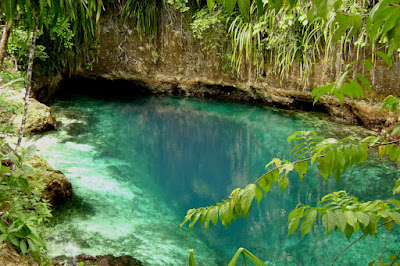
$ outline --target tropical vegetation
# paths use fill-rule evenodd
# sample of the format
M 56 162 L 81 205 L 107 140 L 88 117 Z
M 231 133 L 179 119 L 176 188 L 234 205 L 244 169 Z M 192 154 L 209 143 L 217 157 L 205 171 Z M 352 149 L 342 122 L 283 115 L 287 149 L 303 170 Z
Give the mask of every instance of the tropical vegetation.
M 226 64 L 228 74 L 247 80 L 251 83 L 269 72 L 283 78 L 298 71 L 304 89 L 309 90 L 311 76 L 316 64 L 323 64 L 330 81 L 310 91 L 315 103 L 322 97 L 333 94 L 342 104 L 345 98 L 362 99 L 375 85 L 375 71 L 384 63 L 390 67 L 399 59 L 400 33 L 400 2 L 396 0 L 383 0 L 376 3 L 360 0 L 316 0 L 310 1 L 254 0 L 196 0 L 155 0 L 137 1 L 133 0 L 109 1 L 89 0 L 70 1 L 60 0 L 35 1 L 25 0 L 1 0 L 0 4 L 2 13 L 0 17 L 5 24 L 0 44 L 0 61 L 2 82 L 7 84 L 25 82 L 25 119 L 28 106 L 35 58 L 41 61 L 36 61 L 36 74 L 47 75 L 57 71 L 62 72 L 94 63 L 96 48 L 96 24 L 99 20 L 102 8 L 119 8 L 122 19 L 135 29 L 143 41 L 155 42 L 160 34 L 162 16 L 178 16 L 170 10 L 177 9 L 181 16 L 189 17 L 191 31 L 206 53 L 217 54 Z M 217 226 L 219 220 L 226 228 L 235 219 L 247 216 L 256 198 L 258 203 L 267 196 L 272 186 L 278 186 L 284 193 L 290 182 L 289 172 L 297 172 L 300 179 L 306 178 L 309 168 L 316 165 L 322 177 L 340 179 L 342 173 L 351 166 L 365 162 L 372 150 L 377 149 L 381 158 L 386 157 L 393 161 L 400 161 L 400 149 L 397 141 L 390 141 L 372 137 L 362 139 L 351 137 L 340 140 L 318 136 L 316 132 L 297 131 L 288 138 L 288 142 L 293 145 L 292 153 L 296 160 L 292 161 L 276 158 L 267 164 L 265 174 L 244 188 L 237 188 L 224 200 L 216 205 L 189 210 L 181 226 L 188 222 L 191 230 L 196 223 L 209 228 L 210 222 Z M 24 130 L 23 123 L 15 149 L 2 148 L 1 160 L 3 164 L 1 170 L 0 242 L 9 241 L 24 253 L 29 251 L 38 258 L 40 250 L 45 248 L 40 232 L 43 224 L 50 216 L 49 206 L 27 182 L 18 171 L 30 171 L 24 160 L 32 155 L 33 148 L 18 151 Z M 364 203 L 342 190 L 325 195 L 315 206 L 299 204 L 288 216 L 289 235 L 300 229 L 302 237 L 309 233 L 319 217 L 328 235 L 333 230 L 342 232 L 347 238 L 359 231 L 363 234 L 356 241 L 370 235 L 376 235 L 379 227 L 385 227 L 389 235 L 395 226 L 400 225 L 400 201 L 396 199 L 377 199 Z M 397 264 L 400 252 L 387 258 L 378 255 L 371 265 Z M 260 266 L 264 263 L 242 247 L 233 258 L 231 263 L 235 264 L 241 254 Z M 391 96 L 382 101 L 382 107 L 398 112 L 400 99 Z M 393 183 L 393 195 L 400 193 L 400 179 Z M 20 71 L 26 71 L 26 77 L 10 70 L 15 64 Z M 189 262 L 194 265 L 194 256 L 191 250 Z M 400 127 L 396 126 L 392 133 L 395 137 Z M 6 53 L 12 56 L 3 64 Z
M 398 61 L 398 50 L 400 43 L 398 26 L 400 22 L 398 1 L 381 1 L 372 7 L 368 7 L 369 3 L 354 3 L 348 4 L 344 1 L 314 1 L 306 5 L 301 1 L 269 1 L 265 4 L 262 0 L 252 1 L 216 1 L 223 6 L 228 14 L 234 12 L 236 4 L 247 26 L 235 32 L 232 46 L 240 44 L 235 62 L 240 66 L 243 55 L 251 64 L 260 57 L 251 56 L 261 46 L 252 46 L 255 42 L 252 38 L 260 40 L 259 31 L 250 30 L 254 17 L 262 17 L 271 12 L 277 17 L 284 13 L 292 15 L 284 25 L 285 16 L 280 18 L 279 22 L 285 31 L 294 24 L 295 18 L 299 19 L 301 31 L 307 36 L 306 26 L 313 24 L 311 32 L 320 27 L 320 32 L 315 35 L 320 37 L 313 41 L 312 49 L 317 49 L 307 55 L 307 45 L 300 48 L 295 46 L 291 51 L 298 49 L 304 49 L 301 54 L 306 54 L 309 59 L 316 59 L 309 55 L 321 53 L 320 43 L 324 46 L 326 55 L 330 54 L 329 49 L 339 49 L 340 58 L 336 81 L 313 89 L 311 93 L 315 104 L 319 98 L 327 94 L 336 96 L 342 104 L 345 97 L 362 99 L 372 85 L 368 78 L 374 78 L 373 73 L 365 77 L 365 73 L 372 72 L 378 56 L 389 66 L 393 66 L 393 59 Z M 191 230 L 196 223 L 209 228 L 210 221 L 216 226 L 219 220 L 225 227 L 239 217 L 247 217 L 254 198 L 259 203 L 270 190 L 272 185 L 279 186 L 284 193 L 290 181 L 288 177 L 289 172 L 296 171 L 302 180 L 311 166 L 316 165 L 321 176 L 326 179 L 333 176 L 337 182 L 345 170 L 353 165 L 363 163 L 368 157 L 370 150 L 377 148 L 381 157 L 388 156 L 390 160 L 397 161 L 399 149 L 396 145 L 398 141 L 387 142 L 371 136 L 363 139 L 348 137 L 341 140 L 330 138 L 326 139 L 318 136 L 316 132 L 305 132 L 297 131 L 288 138 L 288 142 L 293 144 L 292 154 L 298 159 L 294 162 L 275 158 L 265 166 L 268 172 L 246 187 L 234 189 L 227 199 L 216 205 L 189 210 L 180 227 L 188 222 Z M 303 237 L 311 231 L 319 216 L 328 235 L 333 230 L 342 232 L 348 239 L 358 230 L 363 234 L 350 245 L 369 235 L 376 235 L 380 227 L 384 226 L 390 234 L 395 225 L 400 225 L 400 201 L 394 198 L 389 200 L 377 199 L 364 203 L 342 190 L 325 195 L 314 207 L 300 203 L 289 215 L 289 235 L 300 229 Z M 397 260 L 400 253 L 391 255 L 386 261 L 381 255 L 369 264 L 390 265 L 398 264 Z M 397 97 L 390 96 L 383 101 L 382 107 L 397 111 L 399 101 Z M 356 49 L 356 57 L 345 60 L 342 56 L 344 50 L 350 51 Z M 251 254 L 243 252 L 243 259 L 247 257 L 257 265 L 265 265 Z M 400 180 L 394 181 L 393 195 L 399 194 Z M 281 62 L 288 60 L 288 67 L 294 62 L 294 54 L 289 60 L 286 55 Z M 214 1 L 207 1 L 210 13 L 214 10 Z M 360 46 L 369 53 L 366 57 L 360 55 Z M 238 256 L 232 259 L 231 264 L 236 264 Z M 393 136 L 399 129 L 398 125 L 393 131 Z M 293 39 L 291 43 L 298 44 Z M 280 72 L 286 68 L 279 68 Z M 326 33 L 321 37 L 321 32 Z M 322 41 L 318 44 L 315 40 Z M 359 73 L 363 69 L 363 74 Z
M 50 205 L 40 192 L 43 188 L 40 184 L 32 185 L 28 182 L 27 176 L 33 169 L 27 162 L 36 153 L 36 147 L 32 146 L 25 148 L 20 146 L 23 136 L 27 116 L 35 56 L 43 61 L 49 57 L 59 63 L 52 66 L 48 71 L 60 70 L 71 64 L 72 58 L 77 58 L 76 54 L 88 57 L 88 47 L 95 39 L 95 24 L 99 19 L 102 5 L 101 1 L 31 1 L 27 0 L 11 1 L 0 1 L 1 11 L 0 19 L 5 23 L 0 43 L 0 68 L 3 68 L 3 64 L 7 50 L 15 62 L 15 66 L 10 59 L 6 60 L 5 68 L 1 73 L 2 88 L 10 86 L 25 90 L 25 102 L 22 122 L 15 145 L 9 144 L 9 137 L 14 135 L 15 129 L 8 119 L 20 111 L 20 107 L 10 103 L 4 99 L 1 100 L 2 130 L 0 142 L 0 159 L 1 163 L 0 176 L 0 243 L 5 241 L 11 243 L 24 254 L 31 253 L 40 264 L 47 264 L 47 259 L 41 252 L 47 248 L 42 236 L 45 230 L 45 224 L 51 216 Z M 38 35 L 46 35 L 48 41 L 43 42 L 51 49 L 50 56 L 44 52 L 46 47 L 42 45 L 36 45 Z M 26 77 L 21 73 L 26 70 Z M 21 80 L 25 84 L 20 84 Z

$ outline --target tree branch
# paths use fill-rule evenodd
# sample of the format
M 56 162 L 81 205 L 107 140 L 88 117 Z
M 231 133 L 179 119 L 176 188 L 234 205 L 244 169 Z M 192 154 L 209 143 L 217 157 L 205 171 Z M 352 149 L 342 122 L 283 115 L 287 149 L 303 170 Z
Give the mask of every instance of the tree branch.
M 398 140 L 396 140 L 385 143 L 380 143 L 369 146 L 369 148 L 377 147 L 382 146 L 393 144 L 400 143 L 400 139 Z
M 395 257 L 393 261 L 390 265 L 390 266 L 394 264 L 398 258 L 400 254 L 400 252 L 399 252 L 396 257 Z
M 388 240 L 389 237 L 392 231 L 391 229 L 390 231 L 389 231 L 384 244 L 381 254 L 379 260 L 382 260 L 383 254 L 385 250 Z
M 270 170 L 266 173 L 264 174 L 260 177 L 254 182 L 252 183 L 255 184 L 259 182 L 259 181 L 270 173 L 274 171 L 283 167 L 285 166 L 283 164 L 282 166 L 276 167 Z M 302 159 L 291 163 L 295 164 L 306 161 L 310 161 L 312 159 L 310 156 L 310 158 Z M 318 158 L 325 157 L 325 154 L 323 155 L 318 156 Z
M 360 236 L 360 237 L 355 240 L 340 252 L 334 259 L 331 265 L 333 265 L 340 255 L 346 251 L 347 249 L 360 240 L 365 236 L 363 235 Z M 381 228 L 380 227 L 385 225 L 386 224 L 395 221 L 392 219 L 390 220 L 385 222 L 377 226 L 377 228 Z

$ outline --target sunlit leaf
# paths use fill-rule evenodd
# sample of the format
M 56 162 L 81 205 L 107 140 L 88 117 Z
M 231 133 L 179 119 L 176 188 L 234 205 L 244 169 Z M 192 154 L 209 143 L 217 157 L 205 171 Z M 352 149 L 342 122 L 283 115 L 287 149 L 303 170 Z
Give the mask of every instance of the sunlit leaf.
M 305 216 L 303 221 L 302 222 L 301 229 L 302 237 L 304 238 L 305 235 L 310 232 L 316 219 L 317 215 L 317 210 L 310 210 Z

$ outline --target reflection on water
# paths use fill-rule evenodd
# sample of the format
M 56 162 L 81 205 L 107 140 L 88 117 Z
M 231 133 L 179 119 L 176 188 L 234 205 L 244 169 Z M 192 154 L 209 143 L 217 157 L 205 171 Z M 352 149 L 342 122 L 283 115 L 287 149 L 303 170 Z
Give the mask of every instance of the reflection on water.
M 254 206 L 247 220 L 239 220 L 226 230 L 220 225 L 205 232 L 204 228 L 196 227 L 190 233 L 187 228 L 179 229 L 179 225 L 188 209 L 214 204 L 227 197 L 232 190 L 252 182 L 264 172 L 265 164 L 273 158 L 292 159 L 286 139 L 295 130 L 312 130 L 322 123 L 327 132 L 341 131 L 339 126 L 323 121 L 248 105 L 214 102 L 184 98 L 154 97 L 125 101 L 97 99 L 77 95 L 60 98 L 51 106 L 61 122 L 60 130 L 42 136 L 34 141 L 43 155 L 54 168 L 61 170 L 72 181 L 75 192 L 81 201 L 73 208 L 59 212 L 51 229 L 52 234 L 48 238 L 50 256 L 71 255 L 79 253 L 102 254 L 111 253 L 115 255 L 129 254 L 151 265 L 186 265 L 190 248 L 195 250 L 196 259 L 200 265 L 225 265 L 239 247 L 245 247 L 271 265 L 326 265 L 349 243 L 343 235 L 332 233 L 326 238 L 320 224 L 302 241 L 300 234 L 296 233 L 287 238 L 287 214 L 300 202 L 313 204 L 326 193 L 343 188 L 361 198 L 388 197 L 387 192 L 398 177 L 396 170 L 379 162 L 370 161 L 366 166 L 351 169 L 337 186 L 331 181 L 325 182 L 313 168 L 303 183 L 299 181 L 296 175 L 291 176 L 291 182 L 285 194 L 274 188 L 258 208 Z M 385 240 L 384 236 L 376 239 L 370 238 L 354 247 L 341 256 L 338 263 L 350 265 L 363 264 L 378 257 Z M 385 250 L 396 252 L 389 244 Z M 398 238 L 395 233 L 389 238 Z

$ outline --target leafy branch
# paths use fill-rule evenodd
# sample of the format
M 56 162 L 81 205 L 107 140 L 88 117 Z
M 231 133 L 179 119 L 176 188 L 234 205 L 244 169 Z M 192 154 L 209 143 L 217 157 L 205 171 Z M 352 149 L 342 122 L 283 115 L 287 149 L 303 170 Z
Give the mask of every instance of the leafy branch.
M 340 141 L 335 139 L 330 138 L 326 139 L 318 136 L 316 132 L 308 131 L 297 131 L 288 138 L 289 143 L 293 141 L 297 144 L 292 150 L 299 160 L 292 162 L 275 158 L 265 166 L 266 168 L 274 166 L 252 184 L 247 185 L 244 189 L 238 188 L 232 191 L 228 199 L 213 206 L 189 209 L 180 227 L 190 220 L 189 227 L 191 230 L 197 222 L 208 230 L 210 221 L 216 226 L 219 220 L 226 227 L 232 220 L 236 221 L 238 217 L 247 217 L 255 197 L 258 203 L 270 190 L 272 185 L 279 186 L 283 193 L 290 182 L 288 176 L 290 172 L 295 171 L 298 173 L 301 181 L 309 168 L 309 162 L 313 165 L 316 161 L 318 164 L 318 169 L 321 175 L 326 179 L 332 174 L 338 180 L 345 169 L 354 165 L 364 162 L 368 156 L 369 146 L 375 145 L 377 141 L 377 137 L 370 137 L 360 140 L 350 137 L 344 139 Z

